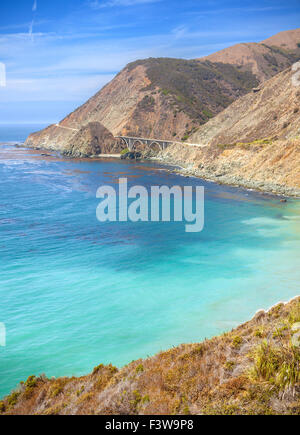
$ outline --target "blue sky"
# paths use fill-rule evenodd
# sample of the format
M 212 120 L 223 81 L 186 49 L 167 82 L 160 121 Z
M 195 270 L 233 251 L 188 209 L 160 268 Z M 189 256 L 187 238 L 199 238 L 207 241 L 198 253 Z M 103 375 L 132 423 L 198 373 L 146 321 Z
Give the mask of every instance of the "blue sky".
M 141 58 L 161 56 L 188 58 L 194 58 L 203 56 L 239 42 L 260 41 L 280 31 L 296 28 L 300 26 L 300 0 L 247 0 L 239 1 L 205 0 L 10 0 L 1 0 L 0 11 L 0 61 L 6 65 L 7 75 L 7 87 L 0 87 L 0 123 L 12 122 L 56 122 L 83 102 L 97 91 L 129 62 Z

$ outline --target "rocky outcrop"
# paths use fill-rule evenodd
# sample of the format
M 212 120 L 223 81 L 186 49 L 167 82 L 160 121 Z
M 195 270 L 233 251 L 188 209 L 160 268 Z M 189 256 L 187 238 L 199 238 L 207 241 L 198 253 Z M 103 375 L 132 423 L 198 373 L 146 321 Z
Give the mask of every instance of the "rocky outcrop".
M 199 343 L 182 345 L 144 360 L 135 361 L 119 370 L 111 365 L 105 366 L 101 364 L 95 368 L 91 374 L 80 377 L 48 379 L 44 376 L 37 377 L 31 376 L 0 403 L 0 414 L 69 415 L 84 414 L 125 415 L 217 414 L 228 415 L 254 414 L 263 415 L 277 414 L 300 415 L 300 373 L 299 369 L 300 353 L 299 330 L 300 332 L 300 297 L 286 304 L 280 303 L 268 311 L 260 310 L 252 320 L 221 336 Z
M 127 152 L 122 154 L 121 157 L 122 160 L 138 160 L 142 159 L 143 155 L 143 153 L 138 151 L 129 151 Z
M 117 140 L 100 122 L 91 122 L 78 129 L 69 128 L 58 125 L 51 126 L 39 133 L 34 133 L 28 137 L 26 144 L 35 148 L 43 148 L 60 151 L 64 155 L 75 157 L 92 157 L 101 154 L 119 153 L 124 147 L 120 140 Z
M 70 150 L 66 151 L 65 154 L 70 155 L 74 157 L 90 157 L 102 154 L 108 154 L 112 152 L 119 152 L 121 147 L 118 142 L 115 138 L 101 123 L 97 122 L 91 122 L 80 129 L 70 140 Z

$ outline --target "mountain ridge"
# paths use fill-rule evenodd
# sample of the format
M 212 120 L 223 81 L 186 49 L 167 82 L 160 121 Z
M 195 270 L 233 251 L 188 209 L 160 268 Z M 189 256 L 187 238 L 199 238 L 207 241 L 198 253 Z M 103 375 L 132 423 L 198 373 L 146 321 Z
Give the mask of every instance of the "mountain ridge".
M 200 126 L 228 106 L 235 100 L 257 86 L 262 77 L 246 65 L 242 66 L 233 63 L 212 62 L 211 57 L 198 60 L 189 60 L 162 58 L 151 58 L 133 62 L 120 71 L 112 81 L 105 86 L 85 103 L 66 117 L 57 125 L 52 125 L 41 131 L 31 134 L 26 141 L 26 145 L 38 148 L 44 148 L 70 152 L 73 148 L 77 148 L 75 129 L 82 130 L 81 139 L 88 124 L 97 122 L 114 135 L 148 136 L 173 140 L 187 140 L 196 130 Z M 300 48 L 295 41 L 296 49 L 292 52 L 282 54 L 282 48 L 272 49 L 272 57 L 268 61 L 271 65 L 266 74 L 271 76 L 288 66 L 300 57 Z M 285 38 L 297 40 L 300 29 L 290 31 Z M 257 63 L 268 62 L 263 56 L 253 60 Z M 108 144 L 103 144 L 106 152 L 110 152 Z M 96 154 L 94 148 L 90 147 L 90 155 Z M 274 54 L 275 49 L 280 53 Z M 85 140 L 91 140 L 89 136 Z M 119 150 L 123 147 L 119 144 Z
M 272 77 L 281 71 L 285 69 L 298 60 L 300 52 L 300 28 L 278 33 L 258 43 L 242 43 L 229 47 L 207 56 L 198 59 L 199 61 L 208 60 L 215 62 L 220 62 L 227 63 L 238 66 L 242 71 L 250 71 L 262 82 Z

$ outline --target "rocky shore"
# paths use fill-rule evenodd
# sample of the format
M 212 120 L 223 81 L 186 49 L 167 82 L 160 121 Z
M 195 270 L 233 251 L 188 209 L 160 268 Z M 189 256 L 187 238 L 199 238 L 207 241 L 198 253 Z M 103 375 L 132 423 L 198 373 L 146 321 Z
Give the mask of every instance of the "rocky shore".
M 151 160 L 160 162 L 169 165 L 181 166 L 171 171 L 189 177 L 195 177 L 220 184 L 221 184 L 253 190 L 268 194 L 272 194 L 280 196 L 289 197 L 300 198 L 300 189 L 275 183 L 245 179 L 240 175 L 231 175 L 216 173 L 214 171 L 207 169 L 194 169 L 191 165 L 187 165 L 183 162 L 174 161 L 161 157 L 152 157 Z
M 230 149 L 223 150 L 216 146 L 209 146 L 201 148 L 184 145 L 174 145 L 159 153 L 154 157 L 149 157 L 152 159 L 168 165 L 173 165 L 179 167 L 174 171 L 185 176 L 190 176 L 197 177 L 220 184 L 224 184 L 259 191 L 266 193 L 290 197 L 300 198 L 300 175 L 299 171 L 300 145 L 300 140 L 291 140 L 290 142 L 284 141 L 285 142 L 278 141 L 274 147 L 274 143 L 268 144 L 254 144 L 247 147 L 241 146 L 234 146 Z

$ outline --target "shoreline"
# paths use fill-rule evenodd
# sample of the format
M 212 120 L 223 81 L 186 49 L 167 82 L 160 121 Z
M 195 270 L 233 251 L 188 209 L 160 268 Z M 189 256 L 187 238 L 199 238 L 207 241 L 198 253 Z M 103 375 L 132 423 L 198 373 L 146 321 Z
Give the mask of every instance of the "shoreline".
M 152 157 L 147 160 L 161 163 L 167 165 L 177 166 L 178 169 L 171 170 L 170 172 L 176 173 L 182 176 L 189 177 L 193 177 L 221 185 L 226 185 L 231 187 L 240 188 L 265 194 L 273 195 L 286 198 L 300 199 L 300 189 L 283 185 L 274 184 L 266 182 L 266 183 L 255 180 L 251 182 L 248 180 L 241 177 L 238 180 L 237 177 L 231 177 L 227 175 L 217 175 L 212 172 L 198 170 L 191 167 L 185 167 L 182 162 L 178 163 L 163 157 Z
M 174 166 L 176 169 L 164 168 L 168 172 L 175 173 L 182 176 L 199 178 L 209 182 L 236 188 L 242 188 L 251 191 L 255 191 L 264 194 L 273 195 L 284 198 L 300 199 L 300 189 L 279 184 L 254 180 L 252 181 L 241 177 L 217 174 L 212 171 L 202 170 L 193 168 L 191 164 L 186 164 L 181 161 L 178 162 L 163 156 L 162 156 L 140 158 L 135 161 L 147 161 L 159 163 L 165 166 Z M 41 158 L 45 152 L 53 152 L 57 153 L 57 150 L 33 147 L 29 147 L 24 143 L 19 142 L 8 143 L 6 142 L 7 145 L 12 145 L 17 148 L 22 147 L 29 150 L 35 150 L 41 153 Z M 95 161 L 102 158 L 106 159 L 110 158 L 120 160 L 121 156 L 120 152 L 115 154 L 101 154 L 88 157 L 81 157 L 84 159 Z M 80 157 L 66 156 L 59 153 L 59 154 L 54 156 L 60 158 L 78 159 Z M 5 144 L 3 141 L 1 145 Z

